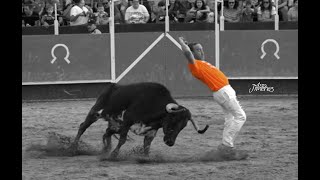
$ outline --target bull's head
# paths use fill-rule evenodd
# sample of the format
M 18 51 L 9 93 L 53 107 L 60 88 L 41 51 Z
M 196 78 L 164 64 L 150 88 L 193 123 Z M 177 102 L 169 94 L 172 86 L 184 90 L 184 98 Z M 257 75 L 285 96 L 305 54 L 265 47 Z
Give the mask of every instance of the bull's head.
M 162 124 L 163 128 L 164 136 L 164 140 L 165 144 L 169 146 L 173 146 L 175 142 L 177 136 L 180 132 L 187 124 L 189 120 L 191 121 L 195 129 L 198 133 L 202 134 L 207 130 L 209 126 L 207 124 L 206 126 L 203 130 L 199 130 L 197 123 L 193 120 L 191 116 L 191 112 L 186 108 L 182 106 L 178 105 L 174 103 L 168 103 L 166 107 L 167 115 L 164 119 Z

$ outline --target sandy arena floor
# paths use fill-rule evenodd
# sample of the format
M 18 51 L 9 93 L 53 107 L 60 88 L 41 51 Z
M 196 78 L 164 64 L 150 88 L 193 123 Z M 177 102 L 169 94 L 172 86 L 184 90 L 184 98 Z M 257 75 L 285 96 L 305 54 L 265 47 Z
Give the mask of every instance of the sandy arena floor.
M 239 100 L 247 115 L 247 120 L 237 138 L 235 144 L 237 148 L 249 151 L 250 156 L 248 160 L 240 161 L 218 162 L 203 162 L 199 161 L 189 162 L 179 162 L 179 159 L 186 159 L 200 155 L 217 147 L 221 140 L 224 121 L 222 111 L 218 105 L 210 98 L 206 99 L 177 99 L 178 103 L 188 108 L 202 129 L 206 123 L 210 125 L 206 133 L 202 135 L 196 133 L 190 124 L 180 133 L 173 148 L 164 145 L 162 128 L 158 131 L 157 136 L 152 143 L 150 156 L 159 157 L 177 161 L 169 161 L 155 162 L 142 164 L 131 160 L 113 161 L 99 161 L 96 155 L 66 156 L 38 156 L 33 153 L 24 151 L 33 144 L 46 144 L 48 132 L 54 132 L 72 137 L 76 135 L 79 126 L 84 120 L 89 110 L 95 101 L 91 100 L 65 101 L 43 102 L 22 103 L 22 179 L 48 179 L 52 180 L 77 179 L 109 179 L 126 180 L 149 179 L 153 180 L 208 179 L 227 180 L 231 179 L 244 180 L 291 180 L 298 179 L 298 97 L 286 96 L 239 96 Z M 98 121 L 83 134 L 81 140 L 100 150 L 102 146 L 102 138 L 108 122 Z M 130 132 L 129 134 L 134 140 L 122 145 L 121 154 L 127 153 L 134 148 L 143 143 L 143 137 L 137 136 Z M 116 147 L 117 140 L 113 138 L 113 147 Z

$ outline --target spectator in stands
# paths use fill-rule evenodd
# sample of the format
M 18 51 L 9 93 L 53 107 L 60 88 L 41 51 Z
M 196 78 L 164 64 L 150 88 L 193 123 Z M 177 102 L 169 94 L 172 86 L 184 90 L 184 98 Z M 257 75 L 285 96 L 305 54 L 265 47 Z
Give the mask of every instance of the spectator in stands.
M 73 3 L 73 0 L 65 0 L 64 3 L 64 8 L 68 5 Z
M 289 9 L 294 6 L 294 0 L 288 0 L 288 5 L 287 3 L 288 9 Z
M 205 0 L 196 0 L 195 2 L 195 6 L 188 11 L 187 14 L 186 19 L 185 17 L 185 22 L 191 22 L 189 23 L 198 22 L 206 22 L 208 17 L 208 14 L 211 12 L 209 6 L 206 5 L 204 1 Z
M 63 14 L 64 7 L 66 2 L 65 1 L 67 0 L 46 0 L 47 2 L 46 1 L 46 6 L 50 5 L 54 7 L 55 7 L 55 4 L 58 4 L 56 5 L 57 7 L 57 14 Z
M 39 14 L 33 11 L 33 6 L 31 2 L 30 3 L 26 3 L 24 6 L 24 13 L 22 13 L 22 19 L 24 23 L 24 24 L 26 27 L 33 26 L 38 26 L 40 25 L 40 21 Z
M 209 7 L 210 11 L 210 13 L 208 15 L 207 22 L 209 23 L 213 23 L 215 20 L 215 13 L 214 15 L 215 11 L 215 0 L 207 0 L 207 6 Z
M 70 11 L 70 25 L 73 26 L 87 24 L 89 16 L 92 13 L 84 6 L 85 4 L 84 0 L 74 0 L 75 4 L 76 5 L 72 7 Z
M 85 5 L 86 5 L 92 8 L 93 6 L 93 0 L 85 0 Z
M 253 22 L 254 14 L 254 9 L 250 7 L 252 7 L 252 5 L 251 0 L 246 0 L 245 3 L 245 7 L 242 11 L 241 20 L 241 22 Z
M 251 0 L 252 7 L 250 7 L 254 10 L 253 19 L 254 22 L 258 21 L 258 19 L 257 15 L 258 9 L 260 6 L 260 4 L 263 2 L 260 0 Z
M 75 4 L 73 0 L 68 0 L 70 1 L 66 1 L 65 6 L 63 10 L 62 16 L 63 14 L 63 20 L 65 25 L 70 25 L 70 18 L 71 16 L 70 15 L 71 9 L 74 5 L 75 7 Z
M 97 19 L 93 18 L 91 18 L 88 20 L 87 29 L 88 27 L 88 32 L 91 34 L 102 34 L 100 30 L 98 29 L 97 29 L 96 25 Z
M 282 21 L 288 21 L 288 14 L 287 16 L 288 12 L 288 0 L 278 0 L 278 6 L 279 20 Z
M 164 23 L 165 21 L 166 11 L 165 4 L 165 0 L 160 1 L 158 3 L 158 7 L 156 13 L 156 17 L 155 19 L 156 23 Z
M 171 22 L 184 22 L 184 20 L 186 16 L 186 9 L 179 0 L 169 0 L 168 13 L 170 23 Z
M 103 3 L 105 1 L 101 0 L 93 0 L 93 3 L 92 8 L 94 13 L 98 12 L 97 11 L 97 6 L 99 3 Z M 109 13 L 109 12 L 108 11 L 108 13 Z
M 121 2 L 117 5 L 116 5 L 120 12 L 120 23 L 125 23 L 124 18 L 125 20 L 125 13 L 128 6 L 128 0 L 118 0 Z
M 298 0 L 294 0 L 293 5 L 289 10 L 288 13 L 288 21 L 298 21 Z
M 97 6 L 97 12 L 95 13 L 94 14 L 96 18 L 97 22 L 96 20 L 96 24 L 101 25 L 108 24 L 109 22 L 109 15 L 106 11 L 105 13 L 104 6 L 102 3 L 99 3 Z
M 45 1 L 43 0 L 34 0 L 33 2 L 34 8 L 34 12 L 39 13 L 37 14 L 41 15 L 45 7 Z
M 256 11 L 254 12 L 257 12 L 257 10 L 260 6 L 262 4 L 262 0 L 251 0 L 252 7 L 250 8 L 252 8 Z
M 242 10 L 242 5 L 241 3 L 240 7 L 238 3 L 237 5 L 235 0 L 228 0 L 228 4 L 227 2 L 223 10 L 223 14 L 226 22 L 240 22 Z M 241 2 L 242 4 L 242 1 Z
M 145 6 L 149 14 L 149 17 L 151 15 L 152 11 L 152 6 L 150 2 L 154 0 L 140 0 L 140 3 Z M 146 23 L 150 23 L 151 19 L 150 21 L 151 18 L 148 19 L 150 20 Z
M 263 0 L 262 3 L 258 9 L 258 13 L 257 11 L 258 17 L 258 21 L 263 22 L 274 21 L 275 13 L 276 15 L 276 10 L 274 6 L 272 6 L 272 4 L 271 0 Z
M 55 16 L 54 11 L 54 7 L 51 5 L 47 5 L 46 9 L 46 13 L 41 17 L 41 25 L 47 27 L 52 26 L 50 25 L 54 25 Z M 63 20 L 60 14 L 59 16 L 57 16 L 59 24 L 58 22 L 58 24 L 61 25 L 63 24 Z
M 114 4 L 114 20 L 115 24 L 120 24 L 122 20 L 121 18 L 121 14 L 119 9 L 118 8 L 116 4 Z M 110 8 L 111 2 L 108 2 L 108 0 L 105 0 L 103 1 L 105 12 L 108 12 L 109 13 L 109 17 L 111 16 L 110 12 Z
M 149 8 L 150 8 L 150 11 L 148 11 L 150 16 L 149 21 L 146 23 L 156 23 L 156 18 L 158 17 L 156 17 L 159 10 L 158 6 L 159 5 L 154 3 L 156 3 L 155 0 L 147 0 Z M 147 10 L 149 9 L 146 6 Z M 158 1 L 157 2 L 158 4 Z
M 185 7 L 187 10 L 187 11 L 191 9 L 193 7 L 195 7 L 195 0 L 181 0 L 181 2 Z
M 145 6 L 140 4 L 139 5 L 139 0 L 132 0 L 132 6 L 128 7 L 125 14 L 125 22 L 128 24 L 132 24 L 147 23 L 150 17 L 149 13 Z

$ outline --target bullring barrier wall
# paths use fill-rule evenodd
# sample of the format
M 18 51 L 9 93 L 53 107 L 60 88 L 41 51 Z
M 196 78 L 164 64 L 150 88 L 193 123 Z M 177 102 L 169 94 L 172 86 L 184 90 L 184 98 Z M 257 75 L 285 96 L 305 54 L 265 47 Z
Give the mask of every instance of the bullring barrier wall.
M 50 85 L 57 84 L 97 83 L 106 81 L 111 79 L 110 44 L 110 35 L 105 33 L 101 35 L 80 34 L 42 35 L 22 36 L 22 84 L 29 89 L 36 84 Z M 220 32 L 220 69 L 233 80 L 240 80 L 249 79 L 250 82 L 235 87 L 253 94 L 264 93 L 280 94 L 286 91 L 285 84 L 273 84 L 272 79 L 298 79 L 298 30 L 282 30 L 278 31 L 270 30 L 259 31 L 249 30 L 231 30 Z M 179 48 L 165 36 L 129 73 L 120 80 L 119 84 L 147 81 L 159 82 L 167 86 L 174 96 L 209 96 L 211 91 L 191 75 L 187 67 L 187 62 Z M 151 32 L 137 33 L 115 33 L 116 78 L 155 40 L 163 33 L 159 32 Z M 214 31 L 173 31 L 168 33 L 175 39 L 183 35 L 189 42 L 199 42 L 203 45 L 206 56 L 206 60 L 215 65 L 215 46 Z M 80 91 L 78 87 L 78 91 L 74 91 L 73 95 Z M 264 50 L 265 54 L 261 59 Z

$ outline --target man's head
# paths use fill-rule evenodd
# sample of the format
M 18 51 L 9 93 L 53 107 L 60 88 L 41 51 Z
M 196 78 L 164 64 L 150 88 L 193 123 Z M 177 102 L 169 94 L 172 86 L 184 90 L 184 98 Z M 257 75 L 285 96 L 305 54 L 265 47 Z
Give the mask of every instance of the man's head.
M 93 18 L 92 18 L 88 20 L 87 28 L 89 32 L 91 32 L 95 30 L 96 28 L 96 20 Z
M 158 2 L 158 7 L 162 9 L 163 11 L 165 8 L 165 1 L 162 0 Z
M 139 5 L 139 0 L 132 0 L 132 5 L 134 9 L 138 9 Z
M 235 8 L 235 2 L 236 4 L 235 0 L 228 0 L 228 4 L 227 7 L 231 9 Z
M 104 12 L 104 5 L 102 3 L 98 3 L 97 7 L 97 11 L 101 13 Z
M 190 49 L 193 54 L 194 58 L 200 60 L 204 60 L 205 58 L 205 57 L 202 45 L 198 43 L 188 43 L 188 45 Z
M 23 8 L 24 8 L 24 11 L 26 15 L 32 15 L 34 7 L 30 2 L 29 4 L 25 4 Z
M 48 14 L 52 14 L 54 9 L 52 5 L 48 5 L 46 8 L 46 10 Z
M 252 4 L 251 0 L 246 0 L 245 3 L 246 8 L 251 8 Z
M 294 5 L 297 9 L 298 7 L 298 0 L 294 0 Z
M 77 4 L 81 9 L 85 4 L 85 0 L 74 0 L 75 4 Z

